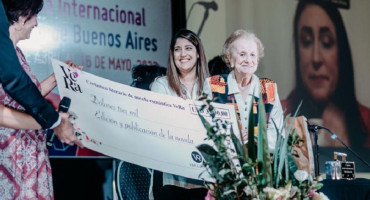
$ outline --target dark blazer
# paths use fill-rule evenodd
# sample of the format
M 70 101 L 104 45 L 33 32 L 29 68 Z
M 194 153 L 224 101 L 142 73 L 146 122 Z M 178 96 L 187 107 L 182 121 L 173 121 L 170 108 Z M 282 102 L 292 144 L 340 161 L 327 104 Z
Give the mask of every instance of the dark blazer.
M 19 62 L 16 54 L 15 49 L 9 37 L 9 26 L 6 14 L 5 13 L 2 1 L 0 1 L 0 82 L 6 92 L 26 109 L 26 112 L 33 116 L 34 119 L 45 129 L 49 128 L 57 121 L 59 114 L 55 110 L 45 99 L 41 94 L 37 87 L 31 80 L 28 75 L 24 72 Z

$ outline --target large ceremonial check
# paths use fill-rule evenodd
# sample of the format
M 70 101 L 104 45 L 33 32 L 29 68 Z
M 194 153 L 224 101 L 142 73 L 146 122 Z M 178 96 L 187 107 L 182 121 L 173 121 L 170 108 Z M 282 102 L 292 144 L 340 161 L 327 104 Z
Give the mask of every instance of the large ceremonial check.
M 202 164 L 203 158 L 196 148 L 197 144 L 205 143 L 206 131 L 196 111 L 201 107 L 202 103 L 147 91 L 135 88 L 105 79 L 86 72 L 70 68 L 64 63 L 57 60 L 52 60 L 54 70 L 58 85 L 59 92 L 61 97 L 68 96 L 71 100 L 70 113 L 76 117 L 73 121 L 74 127 L 86 147 L 109 156 L 142 166 L 195 179 L 207 178 L 208 174 L 204 173 L 205 169 Z M 234 108 L 230 105 L 214 104 L 219 118 L 232 122 L 234 130 L 237 130 L 237 126 Z M 210 121 L 211 120 L 206 111 L 201 113 Z

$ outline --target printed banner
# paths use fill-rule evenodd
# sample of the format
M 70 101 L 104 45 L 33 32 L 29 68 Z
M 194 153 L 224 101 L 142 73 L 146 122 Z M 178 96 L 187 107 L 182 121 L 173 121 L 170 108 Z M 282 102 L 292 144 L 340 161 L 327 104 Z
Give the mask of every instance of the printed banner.
M 152 1 L 142 0 L 49 0 L 45 0 L 43 9 L 38 16 L 38 26 L 32 32 L 30 39 L 19 42 L 20 46 L 34 72 L 41 81 L 52 73 L 50 59 L 52 58 L 64 61 L 71 60 L 80 65 L 84 65 L 84 71 L 121 83 L 128 84 L 132 82 L 131 74 L 134 66 L 142 64 L 166 66 L 168 58 L 168 50 L 172 32 L 171 0 L 156 0 Z
M 196 102 L 166 95 L 159 94 L 144 90 L 131 87 L 96 76 L 87 72 L 69 68 L 63 62 L 52 60 L 53 66 L 61 97 L 68 96 L 71 100 L 70 113 L 76 117 L 73 123 L 77 133 L 81 135 L 83 143 L 86 147 L 109 156 L 142 166 L 195 179 L 199 179 L 200 174 L 207 179 L 208 173 L 202 173 L 205 169 L 202 164 L 203 159 L 200 153 L 196 148 L 197 144 L 205 143 L 206 131 L 196 111 L 201 107 L 202 102 Z M 220 104 L 214 104 L 218 118 L 232 122 L 234 130 L 238 130 L 233 106 Z M 200 113 L 210 120 L 210 116 L 205 112 Z

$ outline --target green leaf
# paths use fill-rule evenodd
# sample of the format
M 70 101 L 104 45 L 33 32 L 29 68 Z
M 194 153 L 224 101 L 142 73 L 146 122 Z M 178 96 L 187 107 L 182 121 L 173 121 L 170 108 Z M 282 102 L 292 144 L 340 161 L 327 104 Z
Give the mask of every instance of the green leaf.
M 236 192 L 234 191 L 236 190 L 227 190 L 229 191 L 225 191 L 223 194 L 225 195 L 229 195 Z
M 203 157 L 207 162 L 210 169 L 213 174 L 217 176 L 215 177 L 218 179 L 222 179 L 222 178 L 218 173 L 218 167 L 217 159 L 218 152 L 211 146 L 207 144 L 201 144 L 196 147 L 201 153 Z
M 276 132 L 278 135 L 275 149 L 274 154 L 274 171 L 275 175 L 277 175 L 277 171 L 278 161 L 280 156 L 281 146 L 283 139 L 284 135 L 282 134 L 284 133 L 283 129 L 285 129 L 287 123 L 287 119 L 292 115 L 290 114 L 288 114 L 285 119 L 283 123 L 283 126 L 281 130 L 279 130 L 274 120 L 272 119 L 271 119 L 273 123 L 276 130 Z M 276 179 L 275 177 L 274 180 Z
M 213 193 L 217 199 L 234 200 L 258 198 L 265 199 L 268 197 L 263 192 L 263 187 L 274 185 L 276 189 L 281 186 L 286 188 L 291 187 L 291 184 L 298 186 L 294 197 L 302 198 L 307 197 L 307 191 L 311 188 L 320 188 L 322 184 L 311 185 L 314 183 L 310 180 L 294 184 L 296 180 L 293 173 L 297 170 L 297 165 L 293 157 L 291 150 L 296 141 L 296 133 L 294 129 L 291 131 L 293 122 L 298 112 L 300 105 L 289 123 L 290 113 L 285 120 L 280 131 L 275 122 L 271 119 L 275 129 L 278 134 L 276 145 L 274 160 L 274 175 L 271 171 L 270 155 L 268 150 L 267 133 L 265 106 L 261 94 L 258 100 L 258 116 L 253 115 L 253 104 L 251 104 L 251 110 L 249 119 L 248 137 L 249 141 L 247 145 L 239 141 L 236 134 L 240 134 L 242 139 L 242 133 L 232 129 L 230 131 L 232 144 L 228 141 L 224 132 L 229 130 L 229 124 L 221 120 L 215 118 L 215 110 L 209 99 L 204 100 L 205 104 L 201 109 L 208 109 L 212 119 L 211 124 L 197 112 L 207 132 L 207 139 L 212 141 L 215 145 L 202 144 L 197 147 L 204 159 L 204 164 L 208 169 L 202 173 L 207 173 L 216 180 L 212 185 L 214 188 Z M 250 193 L 246 194 L 244 190 L 247 186 L 251 187 L 253 194 Z M 258 130 L 254 126 L 254 122 L 258 119 L 259 124 Z M 286 136 L 282 134 L 287 126 Z M 259 136 L 255 136 L 255 131 L 258 131 Z M 240 126 L 240 121 L 238 118 L 238 129 Z M 252 101 L 255 105 L 254 97 L 252 97 Z M 238 158 L 238 164 L 235 163 Z M 257 145 L 254 141 L 257 140 Z M 273 179 L 274 184 L 271 183 Z
M 288 155 L 286 155 L 285 158 L 285 163 L 284 167 L 285 171 L 285 182 L 286 184 L 289 180 L 289 168 Z
M 323 184 L 321 183 L 317 183 L 311 186 L 313 187 L 313 188 L 318 190 L 322 188 L 323 186 Z
M 232 171 L 229 169 L 221 169 L 218 173 L 219 175 L 224 176 Z
M 283 135 L 281 131 L 278 128 L 274 120 L 272 119 L 271 119 L 276 131 L 277 135 L 277 140 L 274 152 L 273 172 L 274 175 L 273 180 L 273 185 L 277 185 L 278 180 L 279 182 L 278 175 L 278 164 L 280 157 L 281 146 L 283 139 Z M 286 119 L 283 124 L 284 128 L 285 127 L 286 121 Z M 289 113 L 287 117 L 291 116 L 290 115 Z
M 248 145 L 247 143 L 248 149 L 248 157 L 252 159 L 253 161 L 253 163 L 256 159 L 256 146 L 254 142 L 254 137 L 255 139 L 254 132 L 254 121 L 253 106 L 254 98 L 252 95 L 252 101 L 249 117 L 248 134 Z
M 293 180 L 293 184 L 296 184 L 296 179 L 294 177 L 294 173 L 298 170 L 298 166 L 291 152 L 288 152 L 287 156 L 288 166 L 289 176 L 291 176 Z M 288 181 L 288 178 L 286 178 L 286 181 Z
M 210 131 L 212 126 L 211 125 L 199 112 L 199 110 L 197 110 L 199 118 L 200 118 L 202 123 L 204 127 L 207 131 L 208 133 Z
M 279 158 L 278 171 L 274 173 L 277 173 L 277 179 L 275 183 L 275 187 L 279 187 L 278 186 L 280 182 L 280 178 L 282 177 L 282 171 L 284 167 L 285 163 L 286 156 L 288 151 L 288 141 L 289 135 L 291 131 L 290 131 L 293 125 L 293 123 L 302 103 L 302 101 L 301 101 L 289 124 L 289 126 L 287 130 L 286 131 L 285 138 L 283 139 L 283 143 L 279 154 Z
M 294 144 L 295 145 L 297 138 L 298 140 L 297 134 L 295 129 L 293 129 L 292 133 L 291 133 L 288 141 L 289 145 L 288 151 L 291 152 L 293 148 Z M 290 140 L 292 141 L 289 141 Z
M 260 97 L 258 103 L 258 129 L 259 127 L 258 136 L 258 144 L 257 155 L 259 170 L 259 176 L 258 185 L 261 187 L 268 186 L 272 187 L 272 173 L 271 169 L 270 156 L 268 147 L 267 132 L 267 128 L 266 115 L 265 106 L 263 102 L 262 95 L 260 92 Z
M 207 100 L 208 99 L 208 95 L 206 93 L 202 93 L 202 95 L 197 99 L 200 101 Z
M 246 161 L 246 160 L 244 152 L 244 146 L 235 135 L 232 128 L 231 129 L 231 138 L 233 143 L 235 147 L 235 152 L 236 150 L 237 155 L 239 155 L 239 161 L 241 165 L 242 165 L 247 162 Z

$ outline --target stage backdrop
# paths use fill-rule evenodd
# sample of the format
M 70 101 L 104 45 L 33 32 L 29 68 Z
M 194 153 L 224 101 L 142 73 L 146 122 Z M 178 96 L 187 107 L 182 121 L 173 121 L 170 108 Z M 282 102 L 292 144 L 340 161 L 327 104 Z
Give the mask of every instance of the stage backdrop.
M 172 34 L 171 9 L 171 0 L 165 0 L 92 0 L 44 0 L 44 7 L 38 16 L 38 26 L 33 31 L 29 40 L 22 41 L 19 45 L 32 69 L 40 81 L 52 74 L 51 57 L 62 61 L 69 60 L 84 66 L 84 71 L 121 83 L 128 84 L 132 83 L 131 71 L 134 66 L 140 64 L 158 64 L 166 67 L 170 39 Z M 63 146 L 59 146 L 56 152 L 52 151 L 51 155 L 69 156 L 74 155 L 75 149 Z M 57 93 L 57 89 L 52 92 Z
M 199 34 L 204 46 L 208 61 L 216 56 L 221 54 L 223 44 L 228 36 L 237 29 L 246 29 L 255 33 L 261 40 L 265 48 L 265 57 L 261 59 L 256 74 L 261 77 L 267 77 L 277 82 L 279 94 L 282 100 L 286 99 L 295 87 L 295 71 L 293 29 L 293 21 L 296 8 L 299 0 L 278 0 L 274 1 L 266 0 L 235 0 L 231 1 L 215 0 L 186 0 L 186 6 L 187 28 Z M 369 108 L 370 106 L 370 91 L 368 88 L 368 77 L 370 73 L 370 41 L 368 34 L 370 31 L 370 23 L 366 21 L 370 16 L 370 1 L 352 0 L 325 0 L 340 3 L 344 3 L 349 2 L 349 9 L 338 8 L 343 19 L 349 42 L 352 56 L 354 74 L 355 94 L 358 102 Z M 344 149 L 330 148 L 325 144 L 326 147 L 320 149 L 328 151 L 321 153 L 320 171 L 324 170 L 324 161 L 329 160 L 333 160 L 333 150 L 348 152 Z M 350 153 L 348 153 L 348 160 L 356 160 L 356 164 L 358 171 L 370 171 L 367 167 L 366 167 Z M 319 144 L 331 141 L 329 133 L 322 131 L 319 136 Z M 357 149 L 363 158 L 370 162 L 369 148 Z M 331 130 L 340 133 L 343 122 Z M 361 114 L 369 113 L 367 108 L 360 108 Z M 363 117 L 365 124 L 369 125 L 368 117 Z M 368 140 L 367 147 L 369 147 L 370 130 L 368 130 Z M 349 130 L 349 134 L 357 134 L 357 131 Z M 348 105 L 350 109 L 355 109 L 356 105 Z M 355 143 L 350 146 L 357 147 L 362 145 Z M 316 123 L 321 123 L 319 119 Z M 344 135 L 343 138 L 349 137 Z M 359 123 L 355 126 L 360 126 Z
M 266 0 L 233 0 L 232 2 L 221 0 L 186 0 L 186 6 L 187 28 L 198 34 L 200 30 L 200 37 L 204 45 L 207 58 L 209 60 L 221 53 L 223 44 L 228 36 L 237 29 L 243 28 L 255 32 L 265 46 L 265 56 L 261 61 L 257 74 L 270 78 L 277 82 L 279 86 L 279 94 L 281 99 L 285 99 L 294 87 L 294 75 L 293 24 L 294 15 L 298 0 L 278 0 L 274 1 Z M 370 38 L 367 36 L 370 31 L 370 23 L 366 21 L 370 16 L 370 1 L 350 0 L 350 9 L 339 9 L 345 24 L 350 44 L 354 66 L 356 91 L 356 95 L 360 102 L 370 108 L 370 90 L 368 89 L 367 78 L 370 73 L 370 56 L 367 55 L 370 50 Z
M 140 0 L 107 0 L 103 1 L 97 0 L 45 0 L 43 9 L 38 16 L 38 27 L 34 29 L 29 40 L 22 41 L 20 45 L 32 69 L 40 80 L 52 73 L 52 70 L 50 58 L 65 60 L 69 59 L 84 66 L 84 70 L 89 72 L 114 81 L 126 84 L 131 84 L 131 70 L 133 66 L 140 64 L 157 64 L 165 66 L 167 62 L 167 57 L 169 42 L 172 34 L 171 21 L 171 5 L 170 0 L 156 0 L 152 1 Z

